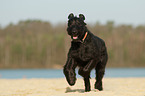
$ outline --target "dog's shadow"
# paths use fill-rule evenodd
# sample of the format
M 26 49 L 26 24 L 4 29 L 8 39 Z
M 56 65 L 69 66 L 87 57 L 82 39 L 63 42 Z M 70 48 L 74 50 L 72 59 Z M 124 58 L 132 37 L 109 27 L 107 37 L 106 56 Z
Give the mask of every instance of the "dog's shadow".
M 69 87 L 67 87 L 65 93 L 74 92 L 84 93 L 86 91 L 83 89 L 73 89 L 73 90 Z

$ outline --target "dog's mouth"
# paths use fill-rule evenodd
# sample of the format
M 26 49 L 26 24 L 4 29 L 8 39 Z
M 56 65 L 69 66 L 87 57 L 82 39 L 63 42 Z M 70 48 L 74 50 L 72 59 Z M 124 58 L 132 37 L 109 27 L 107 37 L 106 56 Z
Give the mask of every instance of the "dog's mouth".
M 78 39 L 78 36 L 74 36 L 72 37 L 74 40 Z
M 72 36 L 73 43 L 74 42 L 80 42 L 81 41 L 78 36 Z

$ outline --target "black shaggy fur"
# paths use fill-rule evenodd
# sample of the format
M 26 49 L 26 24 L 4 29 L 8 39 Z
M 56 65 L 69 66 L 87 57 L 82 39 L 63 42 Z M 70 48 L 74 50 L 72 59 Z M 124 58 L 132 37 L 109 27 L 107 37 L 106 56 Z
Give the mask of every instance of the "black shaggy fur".
M 72 12 L 68 17 L 68 27 L 67 29 L 68 33 L 71 37 L 72 38 L 71 47 L 68 53 L 68 57 L 65 65 L 63 71 L 67 80 L 69 84 L 69 85 L 73 86 L 74 85 L 76 81 L 76 77 L 75 68 L 78 67 L 79 67 L 79 69 L 78 73 L 84 78 L 85 90 L 87 92 L 91 90 L 90 85 L 90 73 L 93 68 L 95 68 L 96 72 L 96 76 L 95 89 L 102 90 L 103 90 L 102 83 L 102 79 L 104 75 L 105 71 L 105 67 L 108 59 L 107 50 L 104 41 L 98 37 L 94 35 L 87 29 L 86 25 L 85 21 L 84 23 L 85 18 L 83 14 L 80 14 L 79 17 L 74 16 Z M 85 37 L 86 34 L 86 39 Z

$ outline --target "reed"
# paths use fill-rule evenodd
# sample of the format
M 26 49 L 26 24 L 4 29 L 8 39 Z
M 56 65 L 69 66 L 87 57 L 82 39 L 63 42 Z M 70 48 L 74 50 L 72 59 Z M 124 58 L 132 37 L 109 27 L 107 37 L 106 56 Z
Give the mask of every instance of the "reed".
M 48 22 L 46 22 L 38 20 L 28 20 L 24 21 L 20 21 L 17 25 L 11 24 L 6 27 L 0 29 L 0 68 L 61 68 L 65 64 L 67 53 L 68 48 L 69 50 L 70 39 L 67 35 L 66 28 L 66 24 L 59 24 L 55 26 L 53 26 Z M 141 26 L 134 27 L 130 25 L 120 25 L 116 26 L 115 27 L 114 22 L 110 21 L 103 25 L 99 23 L 97 23 L 93 25 L 87 25 L 91 32 L 105 40 L 107 47 L 109 55 L 109 59 L 107 67 L 145 67 L 145 26 Z

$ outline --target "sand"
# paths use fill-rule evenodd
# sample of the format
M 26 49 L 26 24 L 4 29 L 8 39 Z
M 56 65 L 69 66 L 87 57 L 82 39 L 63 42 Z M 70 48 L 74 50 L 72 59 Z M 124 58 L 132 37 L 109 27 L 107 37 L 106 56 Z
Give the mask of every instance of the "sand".
M 94 85 L 95 79 L 91 79 L 91 92 L 84 92 L 84 88 L 83 79 L 81 78 L 77 79 L 76 85 L 72 87 L 68 85 L 65 79 L 63 78 L 61 79 L 0 79 L 0 96 L 145 96 L 145 78 L 105 78 L 103 79 L 104 91 L 99 91 L 94 89 Z

